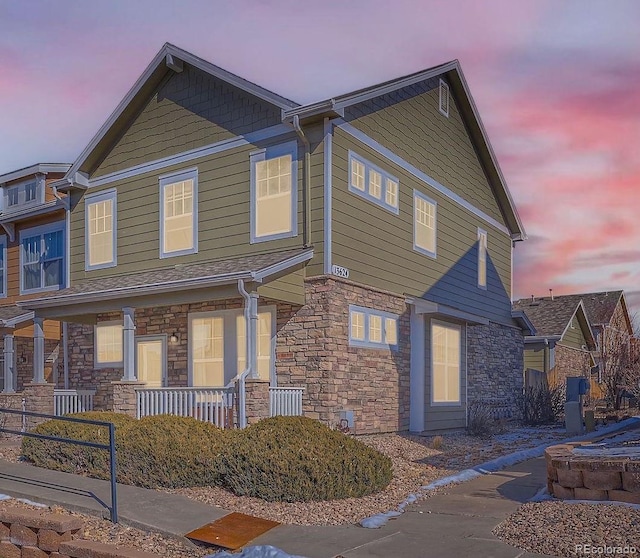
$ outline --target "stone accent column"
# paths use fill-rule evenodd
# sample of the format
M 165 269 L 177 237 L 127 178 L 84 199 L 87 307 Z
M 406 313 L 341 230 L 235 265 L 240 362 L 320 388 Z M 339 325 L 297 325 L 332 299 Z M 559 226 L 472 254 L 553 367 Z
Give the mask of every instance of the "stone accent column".
M 26 411 L 53 415 L 54 411 L 54 385 L 46 382 L 40 383 L 32 382 L 25 385 L 23 394 L 26 404 Z M 27 417 L 27 429 L 29 430 L 38 424 L 47 420 L 47 419 L 36 417 Z
M 245 382 L 245 391 L 246 395 L 245 404 L 245 409 L 247 425 L 253 424 L 264 418 L 268 418 L 270 414 L 269 403 L 269 381 L 260 379 L 247 378 Z
M 135 309 L 130 307 L 125 307 L 123 310 L 124 317 L 123 332 L 123 348 L 124 374 L 122 380 L 124 382 L 133 382 L 137 381 L 137 377 L 135 367 L 135 318 L 134 320 Z
M 14 393 L 16 384 L 15 377 L 15 364 L 14 341 L 14 334 L 4 334 L 4 341 L 3 353 L 4 361 L 4 386 L 3 393 Z
M 45 383 L 44 371 L 45 357 L 45 342 L 43 326 L 44 319 L 36 316 L 33 321 L 34 323 L 34 349 L 33 372 L 33 383 L 39 384 L 40 383 Z
M 119 382 L 112 382 L 110 386 L 108 398 L 107 407 L 114 412 L 126 414 L 135 418 L 137 406 L 135 388 L 145 386 L 144 382 L 130 381 L 121 381 Z
M 22 410 L 21 406 L 23 395 L 22 393 L 0 393 L 0 407 L 18 411 Z M 17 414 L 12 414 L 6 413 L 4 416 L 0 415 L 0 427 L 16 430 L 20 430 L 22 425 L 22 416 Z

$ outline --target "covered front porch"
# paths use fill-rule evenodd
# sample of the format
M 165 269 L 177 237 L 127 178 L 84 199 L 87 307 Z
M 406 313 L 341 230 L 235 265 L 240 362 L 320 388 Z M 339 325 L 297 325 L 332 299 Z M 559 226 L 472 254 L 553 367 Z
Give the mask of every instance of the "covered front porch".
M 44 371 L 45 354 L 40 327 L 46 318 L 67 321 L 69 334 L 65 372 L 65 390 L 51 390 L 56 414 L 93 409 L 113 410 L 138 417 L 161 414 L 188 416 L 213 423 L 223 428 L 242 427 L 265 416 L 302 414 L 303 386 L 279 385 L 276 370 L 276 340 L 279 323 L 304 303 L 304 265 L 311 256 L 311 250 L 299 250 L 190 266 L 162 271 L 87 281 L 47 297 L 25 303 L 34 313 L 33 385 L 46 386 Z

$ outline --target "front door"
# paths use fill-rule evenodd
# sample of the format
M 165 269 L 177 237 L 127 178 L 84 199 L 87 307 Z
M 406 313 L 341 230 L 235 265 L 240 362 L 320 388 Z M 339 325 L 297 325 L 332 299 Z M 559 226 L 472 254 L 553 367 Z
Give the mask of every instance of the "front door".
M 165 380 L 166 374 L 166 336 L 142 336 L 136 338 L 136 366 L 138 381 L 145 382 L 148 388 L 162 387 L 167 384 Z

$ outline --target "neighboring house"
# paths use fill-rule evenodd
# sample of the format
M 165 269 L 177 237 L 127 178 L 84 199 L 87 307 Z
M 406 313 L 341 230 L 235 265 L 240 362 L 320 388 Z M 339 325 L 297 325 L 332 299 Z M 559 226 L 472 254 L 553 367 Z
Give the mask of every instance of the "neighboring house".
M 70 168 L 70 164 L 38 164 L 0 175 L 0 258 L 0 320 L 3 370 L 0 376 L 0 386 L 5 393 L 21 391 L 26 383 L 32 380 L 34 342 L 33 311 L 18 306 L 17 302 L 56 291 L 66 286 L 67 267 L 66 246 L 66 222 L 67 200 L 52 187 L 53 182 L 62 178 Z M 61 348 L 61 323 L 47 319 L 43 324 L 44 344 L 44 374 L 47 381 L 56 384 L 63 384 L 62 371 L 64 365 Z
M 535 335 L 525 336 L 524 367 L 526 385 L 535 385 L 545 378 L 549 385 L 563 384 L 568 376 L 580 376 L 589 377 L 595 364 L 592 352 L 596 350 L 596 341 L 581 296 L 553 296 L 541 298 L 522 299 L 513 303 L 514 310 L 524 312 L 535 328 Z
M 209 400 L 234 409 L 239 425 L 270 413 L 295 413 L 301 397 L 304 414 L 334 425 L 346 420 L 356 433 L 409 430 L 420 432 L 465 427 L 468 400 L 480 399 L 509 409 L 522 386 L 523 320 L 511 316 L 512 245 L 526 236 L 457 61 L 328 100 L 301 106 L 169 44 L 165 45 L 56 187 L 70 196 L 70 287 L 23 304 L 40 320 L 51 319 L 72 322 L 69 326 L 69 381 L 73 387 L 97 388 L 95 406 L 133 413 L 184 412 L 182 406 Z M 40 377 L 45 354 L 37 341 L 33 375 Z

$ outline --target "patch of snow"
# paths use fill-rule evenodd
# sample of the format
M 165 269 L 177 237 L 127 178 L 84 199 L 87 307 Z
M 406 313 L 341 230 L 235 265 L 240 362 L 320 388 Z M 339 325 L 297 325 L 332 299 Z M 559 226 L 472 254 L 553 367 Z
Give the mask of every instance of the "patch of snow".
M 306 558 L 298 555 L 291 555 L 277 548 L 270 545 L 261 545 L 244 548 L 241 553 L 231 553 L 224 551 L 205 556 L 204 558 Z
M 45 508 L 49 507 L 48 505 L 32 501 L 28 499 L 24 498 L 16 498 L 16 502 L 17 501 L 30 505 L 37 507 Z M 0 494 L 0 501 L 4 501 L 9 500 L 14 498 L 10 496 L 5 494 Z
M 421 491 L 427 492 L 446 485 L 463 483 L 485 474 L 491 474 L 507 467 L 524 461 L 542 456 L 549 445 L 569 442 L 586 440 L 625 428 L 640 422 L 640 417 L 633 417 L 629 419 L 602 427 L 594 432 L 564 439 L 554 439 L 535 447 L 517 451 L 486 462 L 470 469 L 466 469 L 455 474 L 436 480 L 425 486 L 421 487 Z M 386 524 L 389 519 L 403 513 L 409 499 L 412 498 L 411 504 L 419 498 L 421 494 L 412 494 L 394 510 L 378 514 L 364 519 L 359 523 L 364 528 L 379 528 Z
M 530 502 L 540 502 L 552 500 L 554 498 L 550 495 L 546 486 L 542 486 L 538 491 L 533 497 L 528 500 Z
M 8 500 L 12 498 L 13 497 L 4 494 L 0 494 L 0 501 Z

